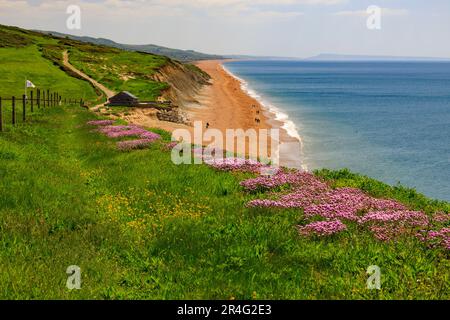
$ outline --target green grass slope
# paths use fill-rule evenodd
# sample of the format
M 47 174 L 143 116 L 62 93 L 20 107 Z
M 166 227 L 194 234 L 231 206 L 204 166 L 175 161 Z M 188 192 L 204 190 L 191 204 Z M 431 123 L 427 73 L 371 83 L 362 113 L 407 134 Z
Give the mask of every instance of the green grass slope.
M 13 96 L 20 97 L 24 94 L 25 79 L 31 80 L 37 87 L 44 90 L 48 89 L 54 92 L 58 92 L 64 96 L 78 99 L 91 100 L 96 98 L 95 92 L 91 85 L 87 82 L 76 79 L 68 75 L 63 71 L 53 65 L 51 61 L 43 57 L 41 52 L 35 44 L 30 46 L 19 48 L 0 48 L 0 75 L 0 96 L 4 98 Z
M 169 89 L 172 84 L 154 80 L 153 75 L 168 64 L 177 65 L 180 70 L 188 74 L 202 83 L 209 77 L 192 65 L 187 65 L 176 63 L 164 56 L 124 50 L 107 46 L 94 44 L 47 35 L 14 27 L 0 25 L 0 71 L 2 75 L 0 79 L 0 93 L 6 96 L 23 94 L 25 78 L 31 79 L 38 87 L 60 92 L 64 95 L 70 95 L 77 91 L 79 97 L 73 98 L 82 98 L 88 102 L 95 103 L 100 95 L 93 87 L 63 65 L 63 52 L 67 50 L 70 56 L 70 63 L 83 72 L 114 91 L 129 91 L 143 100 L 153 101 L 162 95 L 164 91 Z
M 448 253 L 438 249 L 430 250 L 414 239 L 392 243 L 380 243 L 369 234 L 349 232 L 326 239 L 309 239 L 300 237 L 294 227 L 301 221 L 302 210 L 249 209 L 244 205 L 256 196 L 244 193 L 239 184 L 247 175 L 222 173 L 202 165 L 174 165 L 162 143 L 153 145 L 149 149 L 126 153 L 118 151 L 114 141 L 95 133 L 85 122 L 95 118 L 93 114 L 75 105 L 36 111 L 27 122 L 0 134 L 0 299 L 117 299 L 121 298 L 140 299 L 340 299 L 344 298 L 359 299 L 450 299 L 449 272 L 450 262 Z M 27 77 L 41 87 L 48 87 L 65 95 L 95 99 L 95 93 L 88 83 L 70 76 L 60 69 L 58 54 L 66 46 L 54 39 L 15 29 L 1 28 L 0 37 L 16 39 L 0 49 L 0 66 L 8 76 L 0 77 L 0 96 L 22 94 L 24 78 Z M 334 186 L 351 186 L 360 188 L 374 196 L 395 198 L 412 208 L 429 212 L 450 211 L 448 203 L 434 201 L 401 186 L 391 187 L 377 181 L 344 170 L 338 172 L 323 170 L 317 174 L 333 182 Z M 65 286 L 67 278 L 66 270 L 72 264 L 82 268 L 82 290 L 70 292 Z M 366 290 L 367 267 L 376 264 L 382 269 L 382 291 Z M 171 136 L 160 131 L 167 142 Z M 80 54 L 80 59 L 89 58 L 90 54 Z
M 348 235 L 319 240 L 300 238 L 295 228 L 301 217 L 301 210 L 247 209 L 244 204 L 253 197 L 240 190 L 239 182 L 245 177 L 240 174 L 219 173 L 204 165 L 174 165 L 161 144 L 154 144 L 150 149 L 124 153 L 117 150 L 114 141 L 95 133 L 86 123 L 94 115 L 78 107 L 53 108 L 33 117 L 31 123 L 0 135 L 0 299 L 49 299 L 57 298 L 80 299 L 230 299 L 340 299 L 344 298 L 361 299 L 450 299 L 448 254 L 439 250 L 430 250 L 413 240 L 396 243 L 384 243 L 374 240 L 372 236 Z M 365 185 L 367 192 L 390 195 L 403 200 L 407 192 L 345 172 L 326 172 L 321 173 L 341 185 Z M 366 290 L 366 268 L 374 263 L 382 268 L 382 291 Z M 67 278 L 66 267 L 77 264 L 82 270 L 82 289 L 70 292 L 65 286 Z M 408 203 L 421 208 L 445 209 L 447 204 L 424 200 L 409 190 Z
M 69 47 L 70 61 L 75 67 L 106 86 L 111 89 L 117 91 L 129 91 L 137 96 L 142 100 L 149 100 L 154 101 L 160 96 L 163 90 L 168 89 L 169 85 L 166 83 L 155 81 L 152 77 L 158 70 L 166 65 L 170 61 L 166 57 L 143 53 L 130 52 L 108 47 L 100 47 L 96 45 L 88 44 L 65 39 L 60 42 L 62 46 Z
M 95 92 L 90 84 L 84 81 L 80 81 L 70 76 L 54 65 L 51 60 L 47 59 L 42 53 L 43 47 L 55 45 L 58 40 L 52 38 L 41 34 L 13 27 L 9 27 L 0 25 L 0 96 L 3 98 L 20 97 L 24 94 L 25 80 L 30 80 L 39 88 L 46 90 L 48 89 L 68 97 L 87 100 L 96 98 Z

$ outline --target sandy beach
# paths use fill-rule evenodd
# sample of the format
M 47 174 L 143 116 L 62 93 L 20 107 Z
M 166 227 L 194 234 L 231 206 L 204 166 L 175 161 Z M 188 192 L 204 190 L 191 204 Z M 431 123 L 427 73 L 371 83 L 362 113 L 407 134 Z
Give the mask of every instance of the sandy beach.
M 268 129 L 272 127 L 269 123 L 269 119 L 259 102 L 248 95 L 241 88 L 241 83 L 235 78 L 225 71 L 222 66 L 223 61 L 217 60 L 211 61 L 202 61 L 195 64 L 211 76 L 211 85 L 204 87 L 197 98 L 199 104 L 191 106 L 190 113 L 193 120 L 199 120 L 209 123 L 211 128 L 215 128 L 224 131 L 227 129 L 235 129 L 240 128 L 245 130 L 250 129 Z M 256 120 L 259 119 L 259 124 Z
M 232 75 L 223 68 L 223 60 L 198 61 L 196 65 L 211 76 L 210 85 L 204 86 L 194 99 L 197 101 L 183 107 L 183 112 L 187 113 L 190 122 L 201 121 L 204 132 L 208 123 L 210 129 L 219 129 L 225 138 L 227 129 L 241 129 L 245 131 L 251 129 L 257 130 L 262 129 L 279 129 L 280 157 L 280 165 L 305 169 L 300 162 L 301 152 L 301 143 L 297 138 L 290 136 L 283 127 L 284 122 L 276 120 L 276 115 L 266 108 L 256 99 L 243 90 L 241 81 Z M 139 109 L 135 108 L 127 116 L 121 115 L 128 122 L 148 127 L 157 127 L 172 132 L 177 129 L 185 129 L 190 131 L 193 137 L 194 127 L 186 125 L 163 121 L 159 121 L 156 116 L 156 111 L 151 109 Z M 252 154 L 249 150 L 247 141 L 246 155 Z M 212 141 L 203 141 L 203 145 L 210 145 Z M 270 157 L 270 141 L 268 141 L 268 154 Z M 237 149 L 229 151 L 237 152 Z
M 203 88 L 197 98 L 199 103 L 191 106 L 188 109 L 192 121 L 202 121 L 210 124 L 210 128 L 218 129 L 224 133 L 226 129 L 242 129 L 246 130 L 251 129 L 267 129 L 274 128 L 280 130 L 280 152 L 281 164 L 293 167 L 300 167 L 298 159 L 301 147 L 299 140 L 289 135 L 286 130 L 282 128 L 283 122 L 275 120 L 276 115 L 270 112 L 257 100 L 249 95 L 242 88 L 242 84 L 238 79 L 227 72 L 222 65 L 224 61 L 218 60 L 196 62 L 196 65 L 211 76 L 211 85 Z

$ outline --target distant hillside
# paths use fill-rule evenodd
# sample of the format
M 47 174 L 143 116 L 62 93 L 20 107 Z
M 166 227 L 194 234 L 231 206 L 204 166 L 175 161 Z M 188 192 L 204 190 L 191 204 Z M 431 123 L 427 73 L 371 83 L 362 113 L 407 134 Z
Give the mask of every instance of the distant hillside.
M 168 100 L 181 107 L 185 104 L 194 101 L 197 93 L 204 85 L 208 84 L 209 76 L 194 65 L 180 62 L 165 56 L 116 48 L 102 44 L 95 44 L 27 30 L 16 27 L 0 25 L 0 70 L 3 74 L 0 78 L 0 90 L 1 96 L 20 96 L 23 92 L 23 82 L 25 78 L 32 80 L 37 87 L 58 90 L 62 93 L 75 97 L 83 97 L 87 103 L 94 103 L 98 100 L 104 99 L 101 92 L 97 92 L 97 97 L 91 85 L 65 65 L 63 59 L 63 53 L 67 52 L 71 64 L 91 78 L 113 91 L 128 91 L 137 96 L 143 101 Z
M 108 39 L 100 38 L 96 38 L 85 36 L 78 36 L 50 31 L 36 31 L 46 34 L 50 34 L 53 36 L 91 43 L 93 44 L 107 46 L 129 51 L 135 51 L 148 53 L 165 56 L 182 62 L 186 62 L 202 60 L 207 60 L 224 59 L 224 56 L 206 54 L 190 50 L 184 50 L 168 48 L 151 44 L 145 45 L 135 45 L 121 44 Z
M 226 55 L 225 58 L 229 59 L 248 60 L 279 60 L 277 61 L 286 60 L 299 60 L 299 58 L 291 57 L 268 56 L 261 56 L 243 55 Z
M 450 58 L 441 58 L 419 57 L 412 57 L 390 56 L 380 56 L 358 55 L 351 55 L 329 54 L 319 54 L 319 55 L 305 59 L 309 61 L 450 61 Z

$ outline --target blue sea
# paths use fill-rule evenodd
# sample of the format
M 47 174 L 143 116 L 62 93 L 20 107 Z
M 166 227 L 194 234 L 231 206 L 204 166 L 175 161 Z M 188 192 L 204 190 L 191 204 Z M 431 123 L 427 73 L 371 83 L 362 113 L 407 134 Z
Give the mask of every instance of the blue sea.
M 442 62 L 317 62 L 295 61 L 236 61 L 226 63 L 225 68 L 244 81 L 249 91 L 280 116 L 292 135 L 301 137 L 303 149 L 300 161 L 310 170 L 321 168 L 347 168 L 393 185 L 398 183 L 414 188 L 430 197 L 450 201 L 450 63 Z

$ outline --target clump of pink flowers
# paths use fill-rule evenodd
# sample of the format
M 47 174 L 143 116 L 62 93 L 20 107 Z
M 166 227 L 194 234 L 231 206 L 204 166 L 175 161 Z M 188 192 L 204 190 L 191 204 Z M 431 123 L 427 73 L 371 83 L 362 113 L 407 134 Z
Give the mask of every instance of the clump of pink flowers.
M 128 125 L 124 126 L 122 125 L 120 126 L 106 126 L 99 129 L 99 133 L 100 132 L 111 138 L 131 137 L 135 136 L 144 139 L 156 140 L 161 138 L 157 133 L 150 132 L 140 127 L 132 125 Z
M 241 185 L 245 190 L 254 192 L 260 190 L 270 190 L 285 185 L 289 185 L 293 186 L 301 184 L 304 180 L 309 178 L 309 174 L 302 172 L 284 172 L 280 170 L 276 174 L 267 176 L 261 176 L 241 182 Z
M 298 226 L 301 235 L 309 235 L 314 234 L 322 236 L 339 232 L 346 229 L 345 223 L 353 223 L 373 234 L 376 239 L 383 241 L 390 241 L 402 236 L 410 236 L 416 234 L 417 230 L 426 228 L 435 223 L 444 224 L 450 222 L 450 215 L 443 212 L 436 213 L 431 218 L 421 211 L 412 211 L 399 202 L 391 199 L 379 199 L 371 196 L 356 188 L 338 188 L 334 189 L 325 182 L 312 174 L 307 172 L 280 170 L 277 174 L 270 176 L 260 176 L 241 182 L 241 186 L 248 192 L 269 192 L 267 197 L 253 200 L 248 203 L 247 207 L 296 209 L 303 209 L 303 217 L 305 221 L 310 223 L 305 226 Z M 448 228 L 440 231 L 430 232 L 424 241 L 430 241 L 439 242 L 441 246 L 448 249 L 450 242 Z
M 91 121 L 87 122 L 88 125 L 97 126 L 108 126 L 113 125 L 115 121 L 113 120 L 93 120 L 95 121 Z
M 168 143 L 164 146 L 166 150 L 171 150 L 175 148 L 179 143 L 180 142 L 174 141 L 169 143 Z
M 141 149 L 148 146 L 153 142 L 162 138 L 160 135 L 146 130 L 138 126 L 132 125 L 116 125 L 118 126 L 111 125 L 115 122 L 111 120 L 101 120 L 97 121 L 92 121 L 88 122 L 88 124 L 100 127 L 97 131 L 102 133 L 111 138 L 136 137 L 140 139 L 125 141 L 121 141 L 117 143 L 117 148 L 122 151 L 126 151 L 136 149 Z
M 139 139 L 137 140 L 121 141 L 117 143 L 117 148 L 122 151 L 128 151 L 136 149 L 142 149 L 149 146 L 154 140 L 146 139 Z
M 330 219 L 337 218 L 341 218 L 346 220 L 355 221 L 359 219 L 360 214 L 372 210 L 405 210 L 406 208 L 401 204 L 392 200 L 378 199 L 368 196 L 360 190 L 353 188 L 338 188 L 326 192 L 315 197 L 311 203 L 304 206 L 304 212 L 306 217 L 310 217 L 319 216 Z
M 437 230 L 423 230 L 417 234 L 418 239 L 428 244 L 433 247 L 438 246 L 439 246 L 445 249 L 450 250 L 450 227 L 445 227 L 441 229 L 436 231 Z
M 256 173 L 260 173 L 262 168 L 266 166 L 259 162 L 251 159 L 247 159 L 230 157 L 231 158 L 205 159 L 205 163 L 210 166 L 218 170 L 223 171 L 238 171 Z
M 450 222 L 450 214 L 448 214 L 444 212 L 438 212 L 432 216 L 432 221 L 438 223 L 445 223 Z
M 330 236 L 341 232 L 347 229 L 346 225 L 339 220 L 332 220 L 330 221 L 319 221 L 310 223 L 305 226 L 298 226 L 298 230 L 301 235 L 306 236 L 317 236 L 321 237 Z
M 373 233 L 376 238 L 382 241 L 388 241 L 394 239 L 398 236 L 412 233 L 417 227 L 426 227 L 429 223 L 429 219 L 423 212 L 417 211 L 409 211 L 405 210 L 399 211 L 371 211 L 359 219 L 358 223 L 361 225 L 367 226 L 369 230 Z

